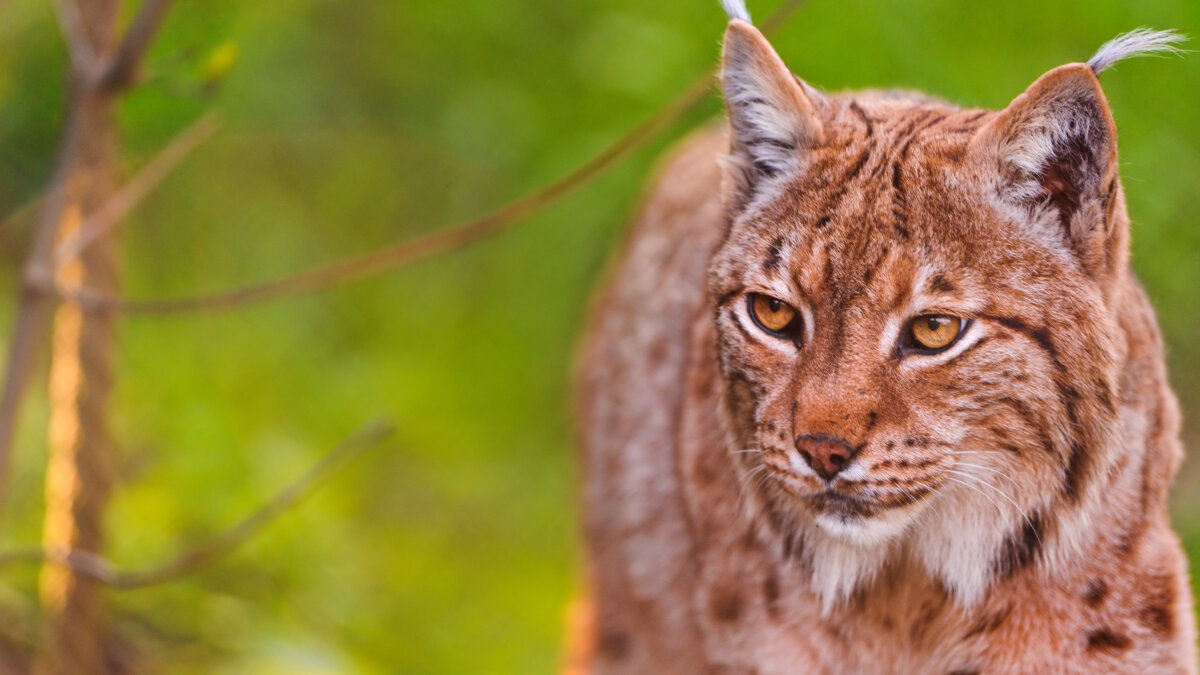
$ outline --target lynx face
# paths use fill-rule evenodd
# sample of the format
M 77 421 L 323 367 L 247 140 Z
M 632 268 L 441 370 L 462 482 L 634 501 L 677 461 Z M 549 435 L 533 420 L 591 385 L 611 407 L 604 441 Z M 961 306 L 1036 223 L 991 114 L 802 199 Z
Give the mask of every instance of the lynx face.
M 793 77 L 757 30 L 735 20 L 726 35 L 723 83 L 732 128 L 725 187 L 732 225 L 709 269 L 732 450 L 748 490 L 814 571 L 814 583 L 828 600 L 843 596 L 900 554 L 922 564 L 961 600 L 972 603 L 993 579 L 1085 544 L 1071 538 L 1070 518 L 1103 489 L 1101 479 L 1119 459 L 1115 441 L 1118 365 L 1124 348 L 1109 295 L 1126 270 L 1126 221 L 1116 169 L 1115 125 L 1091 67 L 1075 63 L 1048 72 L 1002 112 L 964 110 L 922 98 L 876 94 L 826 96 Z

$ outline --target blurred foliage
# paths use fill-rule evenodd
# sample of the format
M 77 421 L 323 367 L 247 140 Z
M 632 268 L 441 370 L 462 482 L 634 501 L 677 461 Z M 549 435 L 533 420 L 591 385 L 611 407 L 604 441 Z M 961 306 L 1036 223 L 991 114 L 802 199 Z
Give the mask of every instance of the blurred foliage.
M 591 291 L 617 244 L 654 158 L 686 124 L 578 195 L 513 232 L 464 252 L 316 296 L 221 314 L 124 320 L 114 430 L 122 448 L 121 488 L 109 518 L 114 560 L 145 567 L 239 518 L 368 419 L 385 414 L 401 425 L 401 438 L 347 469 L 248 548 L 204 573 L 172 585 L 110 595 L 115 624 L 165 673 L 339 673 L 550 672 L 558 661 L 564 608 L 579 573 L 575 466 L 569 401 L 572 354 Z M 150 59 L 147 82 L 122 106 L 124 138 L 130 172 L 194 117 L 215 106 L 226 124 L 135 213 L 124 229 L 125 286 L 131 295 L 160 297 L 254 281 L 452 223 L 540 186 L 603 148 L 715 62 L 724 19 L 714 0 L 462 0 L 458 2 L 210 1 L 179 3 Z M 920 89 L 963 104 L 1000 107 L 1051 66 L 1083 59 L 1116 33 L 1144 24 L 1200 33 L 1200 5 L 1182 0 L 967 3 L 952 1 L 816 0 L 780 31 L 775 43 L 794 69 L 816 85 L 833 89 L 879 86 Z M 1200 219 L 1200 58 L 1126 62 L 1103 77 L 1121 132 L 1122 169 L 1134 224 L 1134 262 L 1158 308 L 1185 408 L 1198 413 Z M 0 215 L 31 202 L 45 183 L 62 123 L 65 56 L 51 11 L 45 0 L 11 0 L 0 9 Z M 0 525 L 0 545 L 25 545 L 39 540 L 45 411 L 42 390 L 34 391 L 17 448 L 18 475 Z M 18 265 L 27 248 L 29 217 L 0 228 L 1 319 L 8 325 Z M 0 616 L 34 615 L 35 571 L 10 567 L 0 578 Z M 1191 470 L 1176 490 L 1178 524 L 1193 555 L 1200 556 L 1199 480 Z M 716 97 L 690 124 L 719 113 Z M 752 1 L 756 16 L 774 6 Z

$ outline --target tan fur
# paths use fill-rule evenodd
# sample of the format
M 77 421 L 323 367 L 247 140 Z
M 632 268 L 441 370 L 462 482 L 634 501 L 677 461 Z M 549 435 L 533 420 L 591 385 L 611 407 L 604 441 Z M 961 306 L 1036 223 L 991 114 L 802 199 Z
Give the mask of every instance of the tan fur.
M 1083 63 L 1053 69 L 1002 111 L 965 110 L 919 97 L 869 93 L 824 95 L 790 76 L 757 30 L 735 20 L 726 35 L 725 91 L 733 128 L 705 130 L 683 145 L 664 167 L 589 328 L 578 388 L 584 451 L 586 535 L 592 601 L 586 642 L 593 673 L 1195 673 L 1195 631 L 1184 554 L 1169 525 L 1165 494 L 1181 458 L 1177 405 L 1166 381 L 1161 341 L 1150 307 L 1127 265 L 1128 219 L 1117 174 L 1115 126 L 1095 77 Z M 941 355 L 900 356 L 894 345 L 912 315 L 950 313 L 971 321 L 961 340 Z M 832 485 L 823 484 L 799 458 L 793 440 L 806 433 L 846 438 L 857 453 Z M 746 313 L 747 292 L 782 298 L 802 313 L 805 338 L 794 344 L 758 332 Z

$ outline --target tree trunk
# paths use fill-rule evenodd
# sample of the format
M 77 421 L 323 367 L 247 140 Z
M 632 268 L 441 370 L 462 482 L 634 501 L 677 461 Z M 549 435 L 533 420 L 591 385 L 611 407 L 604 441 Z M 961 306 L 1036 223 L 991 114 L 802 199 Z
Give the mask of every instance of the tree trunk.
M 104 540 L 104 514 L 113 482 L 114 452 L 107 426 L 109 397 L 113 386 L 113 317 L 110 313 L 83 310 L 77 305 L 68 303 L 58 306 L 54 318 L 49 386 L 50 405 L 49 454 L 46 481 L 46 513 L 42 543 L 48 548 L 102 552 Z M 56 198 L 48 205 L 45 217 L 57 219 L 56 240 L 74 234 L 87 216 L 97 212 L 114 194 L 117 153 L 113 95 L 76 67 L 68 122 L 55 183 Z M 39 675 L 102 674 L 112 672 L 104 629 L 102 587 L 53 562 L 41 570 L 40 592 L 45 622 L 44 641 L 34 668 Z M 116 240 L 110 229 L 77 257 L 52 271 L 57 283 L 116 291 Z M 111 51 L 118 0 L 74 0 L 95 54 L 104 55 Z

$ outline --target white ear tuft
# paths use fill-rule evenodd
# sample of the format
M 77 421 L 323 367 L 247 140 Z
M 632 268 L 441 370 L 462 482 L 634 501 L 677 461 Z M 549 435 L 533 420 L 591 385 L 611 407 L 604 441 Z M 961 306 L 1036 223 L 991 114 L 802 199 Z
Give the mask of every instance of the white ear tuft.
M 722 5 L 730 19 L 731 20 L 740 20 L 751 24 L 751 19 L 744 0 L 721 0 Z
M 1181 55 L 1186 51 L 1177 46 L 1188 39 L 1186 35 L 1173 30 L 1156 30 L 1143 27 L 1120 35 L 1104 44 L 1087 63 L 1094 73 L 1098 74 L 1123 59 L 1141 56 L 1170 54 Z

